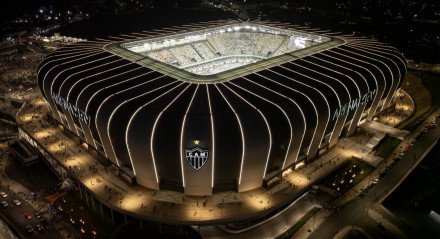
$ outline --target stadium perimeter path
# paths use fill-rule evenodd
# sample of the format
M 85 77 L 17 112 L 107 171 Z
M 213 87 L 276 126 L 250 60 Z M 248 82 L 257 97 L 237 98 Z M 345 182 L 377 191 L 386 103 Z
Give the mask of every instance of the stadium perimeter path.
M 54 158 L 67 170 L 71 167 L 73 176 L 97 199 L 112 209 L 137 218 L 150 219 L 172 223 L 180 223 L 194 225 L 207 225 L 246 218 L 250 216 L 263 214 L 281 205 L 286 205 L 301 195 L 313 184 L 335 170 L 353 155 L 349 148 L 341 147 L 334 147 L 320 158 L 298 170 L 290 173 L 284 177 L 282 182 L 268 190 L 261 188 L 241 193 L 229 192 L 216 194 L 212 196 L 202 197 L 191 197 L 178 192 L 164 190 L 160 191 L 151 190 L 140 186 L 129 186 L 118 177 L 109 172 L 96 159 L 73 140 L 65 135 L 60 127 L 51 125 L 45 120 L 48 108 L 44 99 L 40 97 L 27 102 L 20 110 L 17 115 L 17 124 L 30 136 L 50 155 Z M 87 169 L 91 165 L 96 165 L 97 172 Z

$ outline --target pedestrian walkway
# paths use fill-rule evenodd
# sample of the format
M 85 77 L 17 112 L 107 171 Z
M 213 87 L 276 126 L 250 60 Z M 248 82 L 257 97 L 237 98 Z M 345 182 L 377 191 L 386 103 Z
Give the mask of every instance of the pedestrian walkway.
M 364 144 L 356 142 L 353 140 L 349 138 L 345 138 L 340 140 L 340 142 L 338 142 L 337 146 L 342 148 L 351 154 L 351 156 L 355 158 L 360 161 L 364 162 L 374 167 L 378 167 L 376 166 L 384 159 L 378 156 L 375 156 L 372 148 L 376 147 L 379 142 L 376 142 L 376 145 L 372 145 L 369 140 L 370 144 Z
M 332 172 L 351 157 L 338 147 L 332 148 L 322 157 L 300 169 L 286 173 L 282 179 L 269 189 L 261 188 L 242 193 L 230 192 L 219 193 L 212 196 L 200 197 L 191 197 L 179 192 L 163 190 L 157 191 L 138 186 L 131 186 L 126 184 L 117 176 L 109 172 L 105 166 L 101 164 L 86 150 L 72 139 L 66 136 L 59 126 L 50 125 L 46 120 L 47 108 L 43 98 L 37 98 L 26 104 L 19 112 L 17 120 L 23 131 L 66 170 L 71 172 L 74 177 L 98 200 L 109 207 L 140 218 L 151 219 L 168 222 L 175 222 L 193 224 L 206 224 L 233 221 L 239 218 L 245 218 L 251 215 L 265 214 L 283 205 L 287 205 L 305 192 L 308 188 L 319 180 Z
M 387 125 L 372 121 L 368 120 L 358 126 L 370 132 L 381 132 L 389 135 L 398 139 L 403 140 L 409 133 L 409 131 L 403 130 L 398 129 Z
M 371 164 L 377 164 L 378 158 L 368 155 L 369 151 L 364 151 L 363 144 L 372 138 L 364 135 L 358 137 L 364 137 L 358 143 L 355 137 L 350 138 L 356 140 L 341 140 L 336 147 L 331 148 L 323 156 L 296 169 L 284 172 L 283 177 L 268 188 L 260 188 L 245 192 L 226 192 L 204 197 L 191 197 L 179 192 L 164 190 L 157 191 L 139 186 L 131 186 L 122 181 L 119 177 L 102 164 L 90 153 L 73 139 L 65 135 L 61 127 L 49 124 L 47 118 L 48 108 L 43 98 L 39 97 L 25 104 L 17 115 L 17 122 L 26 134 L 43 150 L 54 159 L 79 182 L 97 199 L 109 208 L 114 209 L 138 218 L 195 225 L 204 225 L 216 223 L 223 223 L 255 215 L 263 215 L 283 205 L 288 205 L 320 180 L 330 174 L 354 156 L 365 160 Z
M 313 230 L 319 227 L 327 218 L 331 213 L 332 211 L 325 209 L 321 209 L 313 218 L 308 220 L 306 224 L 305 224 L 293 235 L 292 239 L 307 239 Z

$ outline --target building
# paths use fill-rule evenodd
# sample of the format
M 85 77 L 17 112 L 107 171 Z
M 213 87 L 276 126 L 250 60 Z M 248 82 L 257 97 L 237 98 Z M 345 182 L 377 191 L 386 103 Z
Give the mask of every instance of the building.
M 355 39 L 307 31 L 261 22 L 230 22 L 207 27 L 199 27 L 195 30 L 185 27 L 163 30 L 163 34 L 135 34 L 123 37 L 113 37 L 111 41 L 89 41 L 66 46 L 47 56 L 40 66 L 38 74 L 39 87 L 50 106 L 53 118 L 97 152 L 98 156 L 117 166 L 134 183 L 156 190 L 166 189 L 184 192 L 188 195 L 209 195 L 224 191 L 245 191 L 261 187 L 287 169 L 294 169 L 298 163 L 306 163 L 335 145 L 339 138 L 354 133 L 360 121 L 373 118 L 378 112 L 391 106 L 395 92 L 400 88 L 406 73 L 405 59 L 395 48 L 371 39 Z

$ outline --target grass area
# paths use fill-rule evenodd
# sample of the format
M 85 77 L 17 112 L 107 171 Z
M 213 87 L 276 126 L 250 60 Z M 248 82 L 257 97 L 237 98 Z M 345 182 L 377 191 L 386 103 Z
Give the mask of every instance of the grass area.
M 407 130 L 411 131 L 415 129 L 420 122 L 424 121 L 440 104 L 440 75 L 426 73 L 409 71 L 407 77 L 402 87 L 403 91 L 404 90 L 412 97 L 415 102 L 416 107 L 416 111 L 414 115 L 408 120 L 401 124 L 398 128 Z
M 385 158 L 401 143 L 401 140 L 394 138 L 390 136 L 386 136 L 377 149 L 375 155 L 380 157 Z
M 356 185 L 369 175 L 374 168 L 367 164 L 353 158 L 348 161 L 341 166 L 333 173 L 324 178 L 320 184 L 324 186 L 342 194 L 346 192 Z
M 319 208 L 313 208 L 306 214 L 302 217 L 301 217 L 299 221 L 291 227 L 284 233 L 277 237 L 275 238 L 278 239 L 288 239 L 292 238 L 295 233 L 302 227 L 306 224 L 308 220 L 309 220 L 317 214 L 321 209 Z

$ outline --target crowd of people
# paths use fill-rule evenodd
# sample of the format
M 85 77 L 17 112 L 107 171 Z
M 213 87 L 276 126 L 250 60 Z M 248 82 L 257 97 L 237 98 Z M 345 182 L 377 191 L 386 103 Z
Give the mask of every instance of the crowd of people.
M 24 53 L 19 52 L 5 56 L 0 59 L 0 95 L 9 98 L 18 99 L 22 100 L 27 98 L 31 94 L 37 91 L 36 82 L 36 78 L 38 66 L 42 59 L 43 55 L 39 53 L 31 52 L 26 52 Z
M 213 74 L 238 67 L 245 63 L 247 64 L 301 49 L 312 44 L 317 44 L 317 42 L 309 41 L 307 45 L 298 44 L 286 35 L 256 32 L 245 32 L 235 31 L 216 34 L 208 36 L 202 40 L 180 44 L 142 52 L 142 54 L 146 55 L 154 59 L 186 70 L 195 73 L 207 75 Z M 256 58 L 251 61 L 247 59 L 230 61 L 216 61 L 217 58 L 232 57 L 236 57 L 252 56 Z M 201 67 L 192 67 L 199 65 Z

